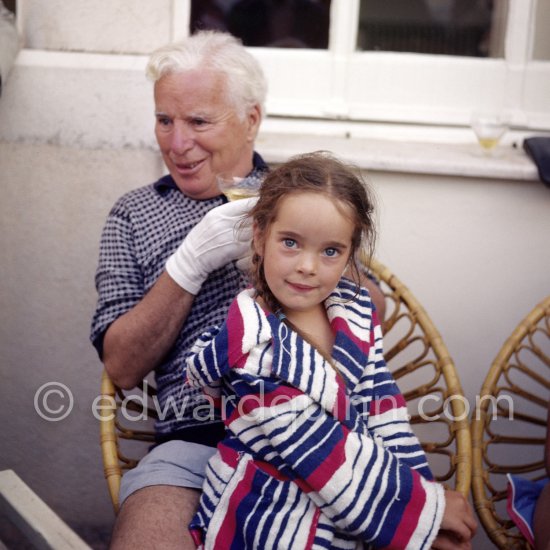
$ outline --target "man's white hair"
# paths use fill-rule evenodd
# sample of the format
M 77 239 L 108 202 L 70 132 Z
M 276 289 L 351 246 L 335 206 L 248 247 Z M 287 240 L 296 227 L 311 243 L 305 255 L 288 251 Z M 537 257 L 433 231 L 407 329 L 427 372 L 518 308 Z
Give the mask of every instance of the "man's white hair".
M 154 51 L 151 55 L 146 68 L 146 75 L 151 81 L 155 82 L 166 75 L 200 69 L 211 71 L 218 73 L 225 77 L 227 98 L 235 107 L 239 116 L 243 118 L 252 107 L 259 105 L 262 118 L 265 112 L 265 100 L 267 92 L 267 83 L 263 72 L 257 60 L 249 53 L 238 39 L 227 33 L 216 31 L 200 31 L 186 39 L 168 44 Z

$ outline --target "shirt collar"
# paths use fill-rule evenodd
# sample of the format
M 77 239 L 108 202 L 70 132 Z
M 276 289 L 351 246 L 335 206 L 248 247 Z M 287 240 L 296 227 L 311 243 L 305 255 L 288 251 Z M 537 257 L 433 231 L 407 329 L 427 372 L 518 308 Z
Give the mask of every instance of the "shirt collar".
M 162 195 L 167 191 L 172 189 L 177 190 L 178 188 L 176 184 L 171 175 L 168 174 L 160 179 L 154 183 L 154 187 L 157 192 Z

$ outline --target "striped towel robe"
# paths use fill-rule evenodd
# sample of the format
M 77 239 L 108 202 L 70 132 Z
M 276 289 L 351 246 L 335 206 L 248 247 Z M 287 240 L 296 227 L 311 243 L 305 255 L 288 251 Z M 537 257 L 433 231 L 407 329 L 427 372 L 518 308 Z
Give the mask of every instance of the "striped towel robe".
M 226 427 L 226 437 L 208 464 L 199 509 L 189 527 L 198 547 L 221 549 L 305 549 L 348 548 L 429 549 L 441 523 L 445 503 L 442 485 L 433 482 L 426 458 L 410 426 L 405 402 L 383 359 L 381 329 L 367 290 L 358 288 L 344 278 L 324 304 L 335 336 L 332 358 L 338 373 L 314 348 L 272 314 L 266 314 L 253 299 L 253 290 L 242 291 L 231 305 L 225 325 L 199 338 L 187 360 L 187 383 L 204 388 L 212 396 L 212 387 L 223 384 L 217 401 Z

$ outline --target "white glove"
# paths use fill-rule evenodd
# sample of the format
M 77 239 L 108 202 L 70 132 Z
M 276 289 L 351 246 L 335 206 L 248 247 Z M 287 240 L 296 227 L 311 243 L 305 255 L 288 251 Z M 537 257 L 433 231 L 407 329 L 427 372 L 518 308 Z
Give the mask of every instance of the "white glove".
M 203 283 L 210 273 L 233 261 L 245 257 L 250 250 L 252 235 L 251 224 L 239 225 L 243 218 L 255 204 L 257 197 L 230 202 L 217 207 L 208 212 L 203 218 L 189 233 L 173 255 L 169 257 L 166 263 L 166 270 L 172 279 L 180 286 L 195 296 L 199 291 Z

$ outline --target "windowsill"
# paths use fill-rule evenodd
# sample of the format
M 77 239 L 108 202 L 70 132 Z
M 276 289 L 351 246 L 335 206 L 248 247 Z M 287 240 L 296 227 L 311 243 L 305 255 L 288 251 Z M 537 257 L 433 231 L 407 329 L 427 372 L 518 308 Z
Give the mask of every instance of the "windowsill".
M 315 122 L 266 119 L 257 141 L 257 149 L 269 163 L 279 163 L 293 155 L 316 150 L 327 150 L 363 169 L 368 170 L 513 180 L 534 181 L 539 179 L 536 165 L 522 149 L 523 139 L 528 135 L 518 132 L 509 132 L 491 156 L 485 155 L 469 129 L 419 128 L 394 125 L 375 125 L 338 123 L 334 124 L 319 122 L 318 134 L 314 131 Z
M 0 139 L 18 142 L 40 142 L 84 148 L 137 148 L 156 149 L 151 112 L 152 86 L 143 76 L 146 58 L 142 56 L 109 55 L 22 50 L 16 60 L 0 102 Z M 279 163 L 294 155 L 315 150 L 330 150 L 336 155 L 366 170 L 526 181 L 538 181 L 538 173 L 535 165 L 522 149 L 523 139 L 530 135 L 550 135 L 550 132 L 508 132 L 493 157 L 483 156 L 472 132 L 468 127 L 449 127 L 425 125 L 286 118 L 271 116 L 263 121 L 256 147 L 268 163 Z

